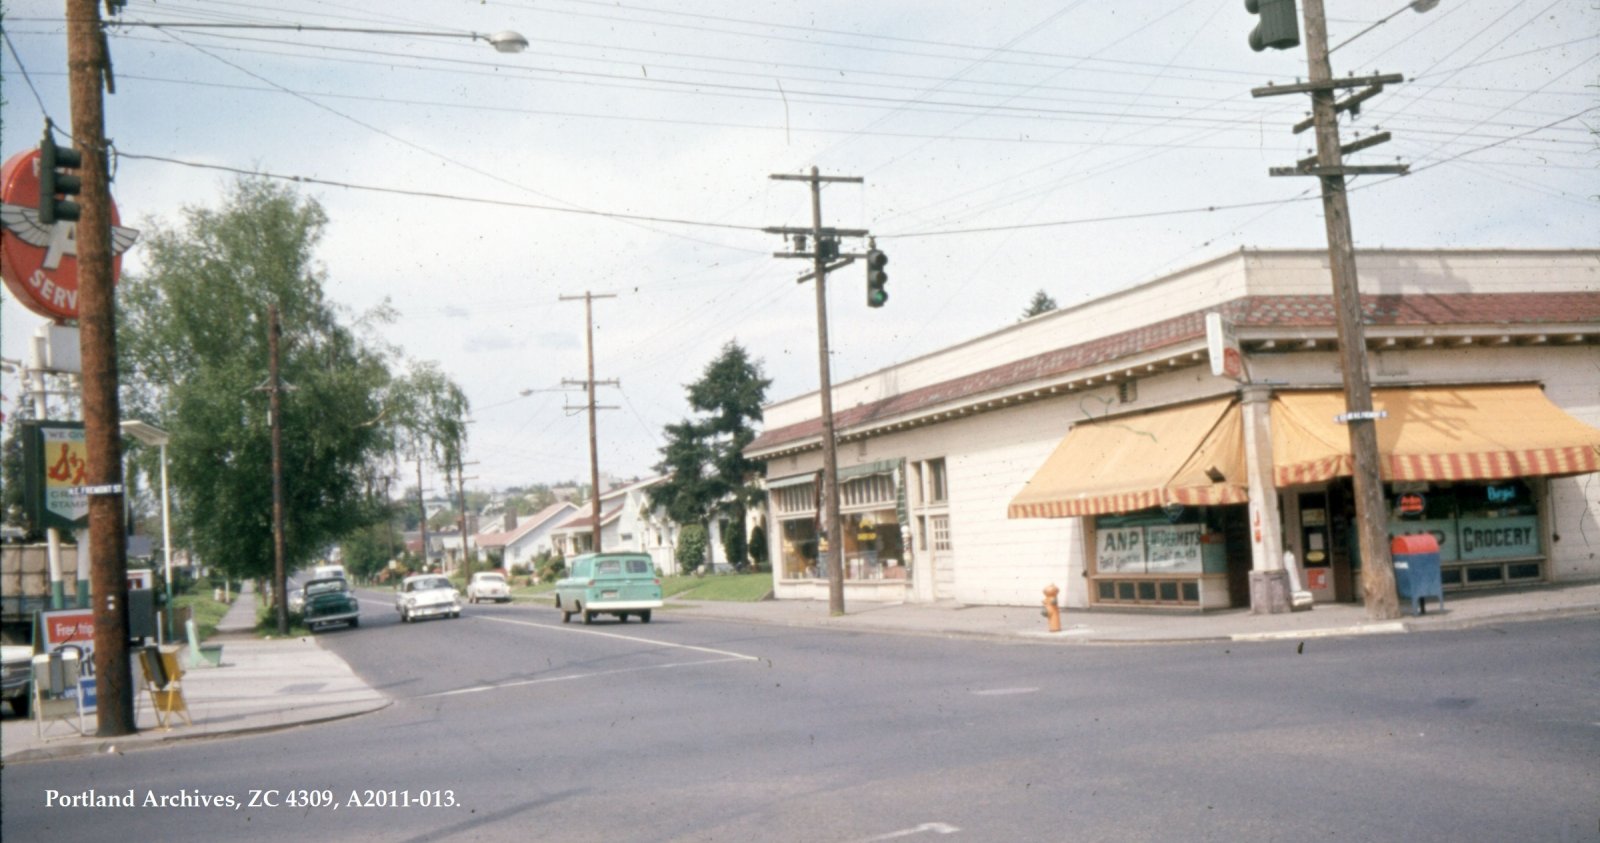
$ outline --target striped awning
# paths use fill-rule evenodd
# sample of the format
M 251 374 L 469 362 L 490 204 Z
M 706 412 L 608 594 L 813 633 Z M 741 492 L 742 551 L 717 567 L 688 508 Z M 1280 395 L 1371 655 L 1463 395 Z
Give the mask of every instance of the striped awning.
M 1010 518 L 1071 517 L 1133 511 L 1171 504 L 1214 505 L 1246 502 L 1247 496 L 1240 411 L 1230 397 L 1200 402 L 1131 416 L 1121 416 L 1076 423 L 1007 509 Z
M 1546 398 L 1538 385 L 1475 387 L 1440 387 L 1374 390 L 1373 407 L 1388 414 L 1376 422 L 1382 478 L 1388 481 L 1498 480 L 1515 477 L 1572 475 L 1600 471 L 1600 430 L 1573 418 Z M 1344 394 L 1338 391 L 1280 393 L 1274 397 L 1271 417 L 1275 484 L 1280 487 L 1319 482 L 1354 473 L 1347 428 L 1335 420 L 1346 408 Z

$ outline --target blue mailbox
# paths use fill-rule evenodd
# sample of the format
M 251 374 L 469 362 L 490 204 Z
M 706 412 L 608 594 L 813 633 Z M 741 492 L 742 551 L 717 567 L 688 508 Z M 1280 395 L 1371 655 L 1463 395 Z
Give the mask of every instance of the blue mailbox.
M 1441 610 L 1443 603 L 1440 549 L 1437 540 L 1430 534 L 1399 535 L 1392 539 L 1391 546 L 1397 591 L 1401 601 L 1411 601 L 1414 614 L 1421 615 L 1425 613 L 1425 598 L 1433 597 Z

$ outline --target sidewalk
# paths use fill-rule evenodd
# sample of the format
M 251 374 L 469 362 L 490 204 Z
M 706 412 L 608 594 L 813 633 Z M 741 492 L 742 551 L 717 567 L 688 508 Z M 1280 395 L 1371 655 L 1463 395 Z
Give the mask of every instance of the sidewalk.
M 1379 623 L 1367 622 L 1364 607 L 1352 604 L 1321 604 L 1311 610 L 1277 615 L 1251 615 L 1247 610 L 1195 613 L 1063 610 L 1063 632 L 1049 633 L 1039 607 L 966 606 L 957 604 L 848 604 L 845 616 L 830 618 L 825 601 L 771 601 L 739 603 L 669 599 L 665 609 L 673 618 L 723 620 L 849 631 L 1059 644 L 1299 640 L 1317 637 L 1418 632 L 1469 628 L 1517 621 L 1600 616 L 1600 581 L 1448 596 L 1443 610 L 1430 606 L 1426 615 Z M 259 732 L 363 714 L 386 707 L 392 701 L 357 678 L 347 663 L 309 638 L 266 640 L 254 638 L 256 595 L 247 589 L 224 618 L 210 643 L 223 643 L 222 667 L 190 669 L 181 680 L 193 723 L 159 731 L 147 696 L 138 684 L 138 734 L 109 740 L 95 737 L 93 717 L 88 718 L 87 735 L 78 734 L 74 720 L 48 723 L 41 740 L 32 720 L 12 718 L 0 723 L 0 764 L 157 746 L 172 740 Z
M 1243 609 L 1202 613 L 1188 612 L 1063 609 L 1061 633 L 1049 633 L 1040 607 L 966 606 L 952 603 L 900 604 L 847 603 L 844 617 L 830 617 L 824 601 L 772 601 L 741 603 L 668 599 L 667 609 L 677 615 L 858 631 L 1032 641 L 1087 643 L 1142 643 L 1267 640 L 1460 629 L 1506 622 L 1600 615 L 1600 581 L 1565 585 L 1543 585 L 1504 591 L 1448 595 L 1441 611 L 1430 600 L 1425 615 L 1378 623 L 1367 620 L 1364 607 L 1358 604 L 1319 604 L 1311 610 L 1275 615 L 1254 615 Z
M 46 722 L 41 739 L 32 719 L 8 718 L 0 724 L 0 764 L 145 748 L 177 740 L 259 732 L 363 714 L 386 707 L 391 701 L 357 677 L 346 662 L 308 637 L 270 640 L 255 638 L 256 596 L 247 585 L 218 627 L 218 633 L 206 642 L 223 644 L 221 667 L 188 668 L 181 681 L 193 726 L 174 713 L 171 730 L 159 729 L 137 662 L 133 668 L 138 734 L 116 738 L 97 738 L 95 716 L 86 716 L 86 735 L 77 733 L 77 718 Z

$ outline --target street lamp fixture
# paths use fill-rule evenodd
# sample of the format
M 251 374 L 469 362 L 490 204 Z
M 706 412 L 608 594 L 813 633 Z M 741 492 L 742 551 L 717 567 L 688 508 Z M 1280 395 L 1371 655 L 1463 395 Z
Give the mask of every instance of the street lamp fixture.
M 186 29 L 225 29 L 270 30 L 309 32 L 335 32 L 344 33 L 455 38 L 465 38 L 484 41 L 500 53 L 519 53 L 528 48 L 529 42 L 526 37 L 516 31 L 504 30 L 488 35 L 476 32 L 458 31 L 360 28 L 294 24 L 254 24 L 187 22 L 168 21 L 162 22 L 127 21 L 106 21 L 104 27 L 130 27 Z

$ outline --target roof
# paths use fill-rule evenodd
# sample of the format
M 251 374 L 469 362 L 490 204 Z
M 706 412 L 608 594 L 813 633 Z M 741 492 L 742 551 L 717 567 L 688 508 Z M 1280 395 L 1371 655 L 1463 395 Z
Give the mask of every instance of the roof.
M 555 531 L 566 532 L 594 528 L 594 520 L 591 507 L 584 507 L 579 512 L 555 527 Z M 624 506 L 620 504 L 603 512 L 601 518 L 602 527 L 617 520 L 622 512 Z
M 991 392 L 1061 377 L 1126 358 L 1205 342 L 1205 313 L 1217 310 L 1232 320 L 1240 332 L 1270 333 L 1275 329 L 1286 333 L 1309 329 L 1336 331 L 1336 312 L 1332 294 L 1326 295 L 1250 296 L 1129 330 L 1006 363 L 834 413 L 836 432 L 897 418 Z M 1549 324 L 1600 323 L 1600 297 L 1591 292 L 1534 293 L 1377 294 L 1361 296 L 1364 323 L 1371 329 L 1400 329 L 1442 326 L 1526 327 Z M 764 431 L 745 451 L 756 456 L 821 437 L 821 416 Z
M 474 539 L 480 547 L 504 547 L 512 544 L 568 510 L 575 510 L 577 506 L 569 502 L 563 501 L 548 506 L 539 512 L 518 521 L 517 527 L 509 531 L 502 531 L 490 533 L 481 533 Z

